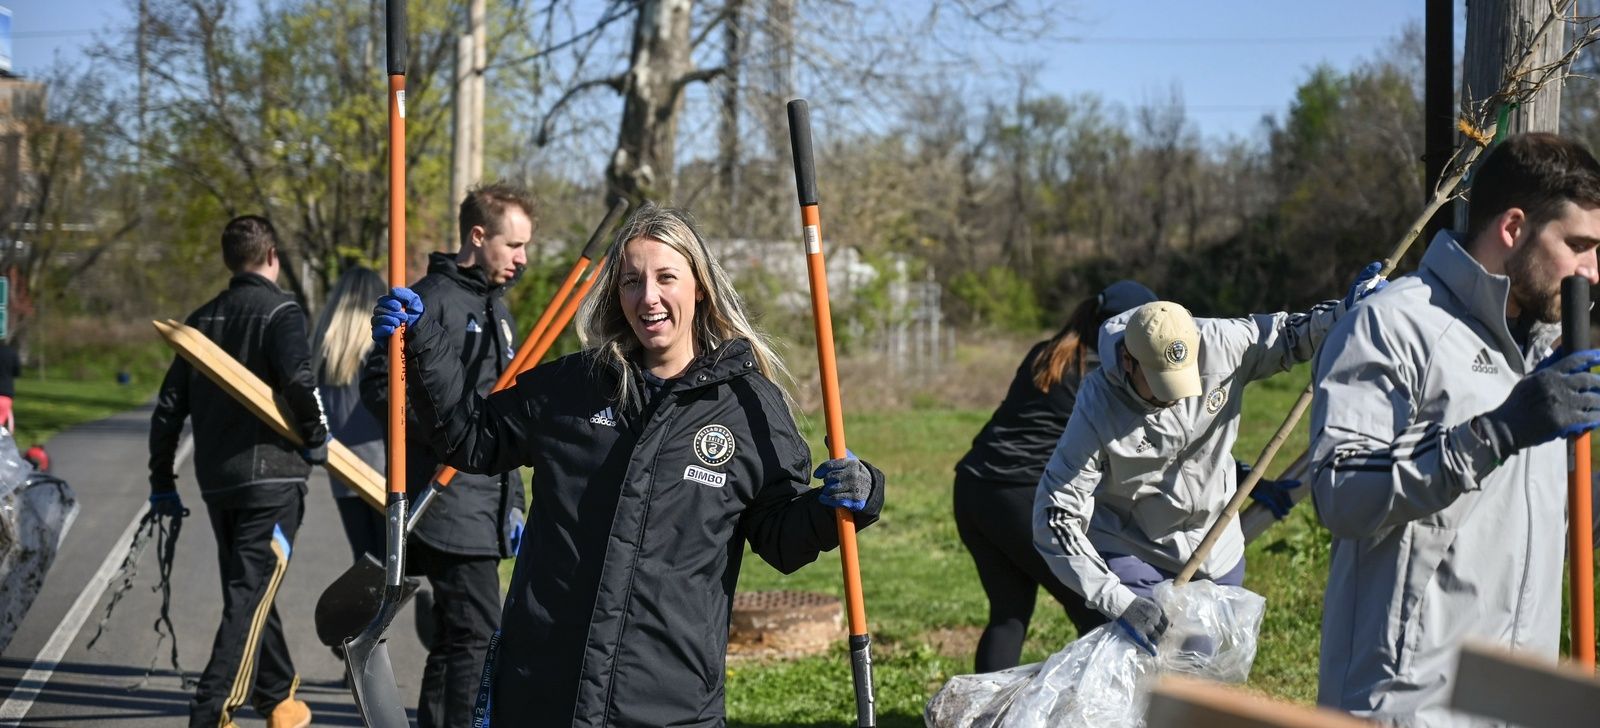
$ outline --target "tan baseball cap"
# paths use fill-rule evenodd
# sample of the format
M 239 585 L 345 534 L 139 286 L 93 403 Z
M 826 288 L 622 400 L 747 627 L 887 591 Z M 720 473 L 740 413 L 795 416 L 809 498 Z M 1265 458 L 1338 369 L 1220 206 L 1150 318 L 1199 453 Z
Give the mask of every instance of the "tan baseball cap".
M 1199 337 L 1193 317 L 1187 309 L 1170 301 L 1155 301 L 1136 308 L 1127 325 L 1124 341 L 1127 350 L 1139 363 L 1152 392 L 1157 399 L 1171 401 L 1201 395 L 1202 389 L 1198 367 Z

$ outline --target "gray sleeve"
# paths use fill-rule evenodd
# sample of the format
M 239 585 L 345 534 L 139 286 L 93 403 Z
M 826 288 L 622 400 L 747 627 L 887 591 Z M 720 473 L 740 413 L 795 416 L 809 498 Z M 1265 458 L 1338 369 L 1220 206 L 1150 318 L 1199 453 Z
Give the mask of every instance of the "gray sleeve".
M 1428 357 L 1399 343 L 1381 326 L 1372 307 L 1362 307 L 1329 338 L 1328 354 L 1319 361 L 1311 413 L 1312 493 L 1321 520 L 1337 538 L 1363 538 L 1404 523 L 1431 515 L 1451 505 L 1462 493 L 1477 489 L 1482 478 L 1498 465 L 1491 450 L 1466 423 L 1448 425 L 1418 415 L 1419 385 Z
M 1255 314 L 1244 318 L 1219 320 L 1228 348 L 1241 352 L 1239 371 L 1248 381 L 1263 379 L 1288 370 L 1297 364 L 1311 360 L 1320 344 L 1343 313 L 1343 304 L 1336 299 L 1317 304 L 1306 312 L 1294 313 Z
M 1094 508 L 1094 494 L 1102 476 L 1098 461 L 1100 453 L 1099 440 L 1090 423 L 1094 403 L 1080 400 L 1041 478 L 1034 501 L 1033 528 L 1035 545 L 1055 575 L 1070 588 L 1084 596 L 1088 604 L 1113 620 L 1119 617 L 1136 596 L 1122 584 L 1090 542 L 1087 531 Z

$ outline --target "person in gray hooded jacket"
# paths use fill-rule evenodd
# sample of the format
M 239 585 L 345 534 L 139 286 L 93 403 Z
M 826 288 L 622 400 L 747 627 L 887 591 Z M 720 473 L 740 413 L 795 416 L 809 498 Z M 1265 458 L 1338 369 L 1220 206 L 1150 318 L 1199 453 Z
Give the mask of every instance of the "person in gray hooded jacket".
M 1039 484 L 1034 503 L 1034 543 L 1056 575 L 1151 654 L 1167 623 L 1152 597 L 1153 586 L 1179 572 L 1237 488 L 1237 471 L 1231 452 L 1238 433 L 1244 386 L 1310 360 L 1319 341 L 1343 312 L 1378 282 L 1378 266 L 1367 266 L 1345 300 L 1326 301 L 1303 313 L 1277 313 L 1230 319 L 1195 319 L 1179 304 L 1157 300 L 1106 321 L 1100 332 L 1101 366 L 1084 380 L 1074 411 Z M 1236 521 L 1228 527 L 1198 571 L 1197 577 L 1235 586 L 1242 583 L 1244 538 Z
M 1560 637 L 1566 496 L 1564 446 L 1558 438 L 1600 426 L 1600 377 L 1588 372 L 1600 359 L 1599 351 L 1551 354 L 1560 314 L 1559 280 L 1575 273 L 1597 280 L 1595 246 L 1600 243 L 1600 163 L 1579 145 L 1549 133 L 1509 137 L 1490 152 L 1475 176 L 1465 237 L 1442 231 L 1430 244 L 1417 274 L 1400 280 L 1334 327 L 1317 363 L 1311 423 L 1314 503 L 1334 537 L 1322 628 L 1318 702 L 1401 726 L 1470 725 L 1446 707 L 1461 642 L 1475 638 L 1555 659 Z

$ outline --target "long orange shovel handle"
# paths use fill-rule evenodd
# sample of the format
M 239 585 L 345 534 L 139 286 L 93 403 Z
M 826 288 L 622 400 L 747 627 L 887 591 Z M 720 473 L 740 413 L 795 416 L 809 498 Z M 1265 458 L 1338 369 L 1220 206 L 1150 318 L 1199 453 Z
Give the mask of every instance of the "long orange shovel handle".
M 382 636 L 404 600 L 405 531 L 407 504 L 405 493 L 405 398 L 403 344 L 404 330 L 397 330 L 389 337 L 387 354 L 389 363 L 388 412 L 388 492 L 386 508 L 384 587 L 378 611 L 366 628 L 342 644 L 348 681 L 364 724 L 376 728 L 401 728 L 409 724 Z M 387 38 L 387 62 L 389 77 L 389 254 L 388 281 L 393 288 L 406 285 L 405 226 L 405 70 L 408 47 L 406 36 L 406 0 L 388 0 L 386 10 Z
M 497 390 L 506 386 L 520 373 L 538 362 L 539 358 L 531 356 L 534 348 L 531 344 L 541 338 L 589 264 L 598 257 L 603 257 L 610 245 L 602 246 L 608 233 L 627 208 L 627 200 L 618 198 L 607 212 L 600 225 L 596 227 L 582 250 L 578 261 L 567 275 L 525 340 L 515 359 L 506 371 L 513 372 L 509 381 L 504 374 L 496 385 Z
M 593 284 L 594 276 L 585 281 L 575 297 L 568 297 L 590 264 L 592 255 L 600 249 L 599 263 L 592 268 L 597 276 L 610 249 L 610 243 L 600 246 L 607 234 L 627 207 L 627 200 L 617 200 L 593 233 L 561 286 L 519 348 L 511 363 L 499 376 L 492 391 L 498 391 L 509 387 L 519 375 L 537 365 L 572 317 L 565 304 L 569 301 L 580 301 Z M 408 532 L 430 505 L 438 490 L 448 486 L 458 471 L 450 466 L 441 466 L 435 474 L 429 489 L 420 495 L 407 522 Z M 559 319 L 547 341 L 546 334 L 552 331 L 550 324 Z
M 830 459 L 844 458 L 847 452 L 835 354 L 820 221 L 808 105 L 802 98 L 788 102 L 787 109 L 811 295 Z M 875 705 L 871 673 L 870 636 L 868 632 L 853 513 L 845 508 L 836 508 L 835 513 L 845 585 L 845 599 L 848 612 L 849 640 L 857 713 L 857 726 L 864 728 L 875 726 Z
M 1572 451 L 1572 466 L 1569 472 L 1569 559 L 1571 598 L 1571 659 L 1592 671 L 1596 662 L 1592 512 L 1591 435 L 1584 433 L 1571 439 Z M 1581 275 L 1573 275 L 1562 280 L 1563 328 L 1563 348 L 1570 353 L 1590 348 L 1589 313 L 1590 298 L 1589 281 Z

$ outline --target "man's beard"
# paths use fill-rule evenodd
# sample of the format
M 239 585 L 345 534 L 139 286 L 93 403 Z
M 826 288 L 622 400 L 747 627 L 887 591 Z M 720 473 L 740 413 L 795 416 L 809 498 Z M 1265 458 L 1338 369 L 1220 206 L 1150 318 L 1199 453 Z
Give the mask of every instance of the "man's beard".
M 1561 319 L 1559 281 L 1540 289 L 1540 280 L 1552 280 L 1542 261 L 1538 260 L 1534 252 L 1535 241 L 1530 239 L 1510 257 L 1506 264 L 1506 273 L 1510 280 L 1510 295 L 1520 308 L 1522 317 L 1535 316 L 1541 323 L 1559 323 Z

